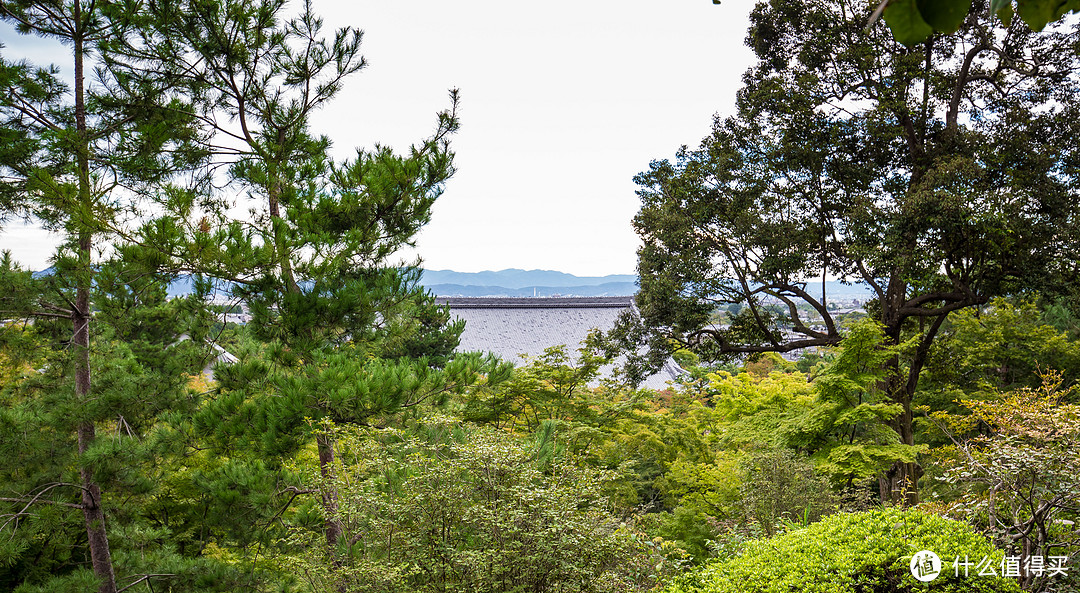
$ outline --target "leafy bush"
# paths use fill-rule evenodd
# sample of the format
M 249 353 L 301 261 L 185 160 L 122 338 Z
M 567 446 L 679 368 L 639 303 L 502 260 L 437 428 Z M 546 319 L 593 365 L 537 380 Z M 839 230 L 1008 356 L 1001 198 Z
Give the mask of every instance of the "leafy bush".
M 909 570 L 911 557 L 920 550 L 932 550 L 942 559 L 941 574 L 928 585 L 936 593 L 991 593 L 1020 591 L 1012 579 L 978 576 L 974 568 L 966 578 L 962 567 L 955 576 L 954 558 L 978 563 L 985 555 L 998 571 L 1004 554 L 966 524 L 916 510 L 888 508 L 861 513 L 846 513 L 834 515 L 803 529 L 748 543 L 740 556 L 729 560 L 712 562 L 669 583 L 665 593 L 784 593 L 796 591 L 806 593 L 894 593 L 928 590 L 927 585 L 914 579 Z
M 634 527 L 611 513 L 603 491 L 610 474 L 581 466 L 570 455 L 544 460 L 545 442 L 527 443 L 495 429 L 465 430 L 444 425 L 419 438 L 394 430 L 337 432 L 341 452 L 334 482 L 340 495 L 340 517 L 348 544 L 331 554 L 317 535 L 300 530 L 294 543 L 308 552 L 291 566 L 313 591 L 400 592 L 471 592 L 550 591 L 583 592 L 645 589 L 655 584 L 656 563 L 661 559 Z
M 752 453 L 742 459 L 739 464 L 741 501 L 746 523 L 755 522 L 770 537 L 783 522 L 799 522 L 806 524 L 818 520 L 826 511 L 835 510 L 836 498 L 830 489 L 828 481 L 816 473 L 809 461 L 786 449 L 770 449 Z
M 967 400 L 960 404 L 971 412 L 968 416 L 951 417 L 944 412 L 931 414 L 948 432 L 979 433 L 936 451 L 945 471 L 940 480 L 962 488 L 962 495 L 957 500 L 939 504 L 944 514 L 964 519 L 984 530 L 1009 552 L 1025 560 L 1032 556 L 1051 557 L 1061 555 L 1073 558 L 1080 554 L 1080 531 L 1077 527 L 1080 504 L 1080 405 L 1065 403 L 1080 390 L 1077 386 L 1062 390 L 1063 376 L 1059 373 L 1043 373 L 1043 384 L 1039 389 L 1025 388 L 999 395 L 989 401 Z M 1061 586 L 1064 580 L 1059 574 L 1053 577 L 1030 574 L 1021 579 L 1022 587 L 1033 592 Z M 1073 570 L 1071 586 L 1075 587 L 1079 578 Z

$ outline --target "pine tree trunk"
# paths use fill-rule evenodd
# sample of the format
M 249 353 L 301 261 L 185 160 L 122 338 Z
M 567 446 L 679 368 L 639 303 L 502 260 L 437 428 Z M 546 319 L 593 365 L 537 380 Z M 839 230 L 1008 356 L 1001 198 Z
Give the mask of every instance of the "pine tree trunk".
M 342 566 L 342 559 L 337 549 L 344 532 L 339 516 L 339 500 L 335 481 L 336 473 L 334 467 L 335 454 L 333 438 L 327 434 L 317 434 L 316 439 L 320 463 L 320 471 L 324 481 L 322 492 L 322 500 L 325 516 L 325 533 L 328 551 L 332 560 L 331 568 L 337 581 L 336 590 L 340 593 L 344 593 L 348 588 L 348 581 L 340 570 Z
M 83 466 L 80 471 L 82 491 L 81 502 L 88 539 L 92 566 L 95 574 L 102 581 L 98 593 L 115 593 L 116 589 L 115 578 L 106 531 L 104 514 L 101 504 L 100 488 L 93 479 L 92 472 Z M 74 316 L 73 341 L 76 359 L 76 373 L 75 378 L 76 396 L 82 402 L 88 401 L 90 394 L 89 332 L 89 291 L 84 287 L 80 287 L 77 292 L 76 309 Z M 77 428 L 78 449 L 80 456 L 84 455 L 95 439 L 95 427 L 93 421 L 81 421 Z M 85 244 L 88 252 L 89 236 L 80 239 L 80 250 Z
M 336 476 L 334 466 L 335 457 L 333 440 L 331 436 L 324 434 L 318 434 L 316 438 L 320 463 L 320 471 L 324 481 L 322 492 L 322 499 L 325 516 L 325 532 L 327 544 L 333 554 L 344 531 L 338 516 L 339 508 L 338 495 L 334 481 Z
M 72 346 L 75 356 L 75 397 L 82 403 L 88 402 L 91 394 L 90 345 L 90 325 L 91 311 L 89 294 L 91 283 L 91 259 L 92 237 L 87 220 L 79 220 L 82 227 L 79 235 L 78 250 L 79 263 L 76 299 L 73 315 L 73 333 Z M 93 571 L 100 581 L 99 593 L 115 593 L 117 589 L 101 501 L 101 492 L 89 468 L 81 467 L 82 505 Z M 89 216 L 93 209 L 90 185 L 88 136 L 86 118 L 83 38 L 81 32 L 83 17 L 80 2 L 76 1 L 73 6 L 77 34 L 73 35 L 75 87 L 75 113 L 77 132 L 77 151 L 79 208 L 72 216 Z M 77 427 L 78 450 L 81 458 L 95 440 L 95 423 L 91 419 L 80 421 Z

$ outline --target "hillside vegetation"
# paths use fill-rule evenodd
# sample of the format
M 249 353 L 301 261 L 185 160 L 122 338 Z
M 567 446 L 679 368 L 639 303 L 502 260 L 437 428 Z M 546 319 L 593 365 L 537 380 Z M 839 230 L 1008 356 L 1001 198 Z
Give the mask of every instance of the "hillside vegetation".
M 292 7 L 279 0 L 122 3 L 79 0 L 3 0 L 0 20 L 63 49 L 73 77 L 6 52 L 0 58 L 0 221 L 32 219 L 61 239 L 49 270 L 38 274 L 0 256 L 0 592 L 460 592 L 881 593 L 947 591 L 1060 593 L 1080 590 L 1080 264 L 1080 54 L 1080 25 L 1046 2 L 1016 2 L 1018 19 L 1001 29 L 1014 4 L 998 0 L 942 16 L 929 2 L 891 1 L 888 25 L 916 12 L 934 21 L 899 45 L 867 4 L 828 0 L 776 0 L 756 4 L 747 41 L 757 58 L 731 117 L 716 117 L 708 138 L 639 174 L 637 306 L 580 344 L 556 345 L 517 367 L 486 352 L 458 352 L 464 325 L 425 286 L 420 262 L 403 263 L 454 173 L 460 94 L 453 88 L 426 136 L 400 151 L 378 144 L 341 159 L 310 121 L 365 66 L 358 27 L 326 28 L 310 2 Z M 639 389 L 640 379 L 673 358 L 687 373 L 663 390 Z M 510 271 L 520 289 L 570 280 L 563 274 Z M 829 282 L 866 288 L 869 298 L 838 300 Z M 663 74 L 641 72 L 641 84 L 656 84 Z M 1038 34 L 1020 21 L 1052 25 Z

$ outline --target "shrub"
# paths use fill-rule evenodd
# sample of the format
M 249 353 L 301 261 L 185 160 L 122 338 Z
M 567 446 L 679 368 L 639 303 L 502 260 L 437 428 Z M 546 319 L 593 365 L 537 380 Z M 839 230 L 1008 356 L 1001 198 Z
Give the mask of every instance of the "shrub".
M 528 443 L 495 429 L 453 430 L 454 436 L 437 435 L 445 429 L 436 426 L 422 439 L 392 430 L 337 432 L 341 453 L 335 481 L 340 497 L 340 517 L 349 544 L 335 554 L 327 554 L 319 536 L 300 530 L 294 543 L 308 552 L 290 566 L 315 591 L 341 591 L 370 593 L 427 592 L 498 593 L 515 591 L 592 593 L 645 589 L 654 585 L 658 556 L 634 527 L 610 512 L 603 486 L 614 476 L 579 464 L 569 455 L 543 460 L 543 443 Z
M 974 564 L 986 556 L 998 572 L 1004 554 L 966 524 L 916 510 L 902 510 L 889 508 L 860 513 L 844 513 L 831 516 L 807 528 L 748 543 L 740 556 L 726 561 L 714 561 L 669 583 L 665 593 L 789 593 L 896 593 L 928 590 L 937 593 L 999 593 L 1020 591 L 1018 585 L 1010 578 L 978 576 L 973 566 L 968 577 L 964 576 L 964 568 L 959 568 L 959 576 L 955 575 L 954 558 L 968 559 Z M 927 585 L 911 576 L 909 567 L 912 556 L 922 550 L 932 550 L 942 559 L 941 575 Z
M 827 480 L 816 473 L 809 461 L 786 449 L 771 449 L 752 453 L 741 460 L 739 466 L 743 510 L 747 524 L 754 522 L 769 536 L 774 535 L 778 527 L 787 522 L 799 522 L 806 524 L 817 520 L 829 510 L 835 510 L 836 501 Z

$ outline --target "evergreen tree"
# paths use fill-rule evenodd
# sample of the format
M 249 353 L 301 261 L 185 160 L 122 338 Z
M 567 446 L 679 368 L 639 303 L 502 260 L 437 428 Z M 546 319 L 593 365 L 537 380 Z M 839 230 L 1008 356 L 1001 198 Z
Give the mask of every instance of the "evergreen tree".
M 266 465 L 252 464 L 250 471 L 283 472 L 283 464 L 313 439 L 327 484 L 332 484 L 335 450 L 328 424 L 373 423 L 390 413 L 417 406 L 473 382 L 482 365 L 478 356 L 450 360 L 463 324 L 449 322 L 449 313 L 418 285 L 419 268 L 394 259 L 430 218 L 431 208 L 454 169 L 448 138 L 458 129 L 456 91 L 451 92 L 451 109 L 438 115 L 434 134 L 400 155 L 384 145 L 357 151 L 355 158 L 336 164 L 329 155 L 330 139 L 310 131 L 310 115 L 334 97 L 346 79 L 363 67 L 360 30 L 344 27 L 324 36 L 322 23 L 307 2 L 296 18 L 286 19 L 284 1 L 158 3 L 139 43 L 126 46 L 120 59 L 163 81 L 184 85 L 197 99 L 197 115 L 214 137 L 215 166 L 228 171 L 228 190 L 242 192 L 250 207 L 248 220 L 231 219 L 219 192 L 203 200 L 177 201 L 169 223 L 153 229 L 145 241 L 172 246 L 173 261 L 189 261 L 198 272 L 227 282 L 233 295 L 253 314 L 248 331 L 264 344 L 233 369 L 220 369 L 221 390 L 195 421 L 194 430 L 212 434 L 216 446 L 259 450 Z M 341 534 L 336 490 L 321 491 L 326 545 L 337 548 Z M 170 224 L 187 219 L 186 228 Z
M 3 316 L 68 321 L 71 329 L 60 358 L 49 363 L 58 372 L 55 395 L 64 393 L 63 409 L 70 415 L 54 429 L 69 431 L 78 453 L 57 456 L 53 470 L 78 469 L 77 477 L 40 474 L 41 480 L 51 480 L 11 498 L 37 504 L 47 500 L 41 495 L 57 483 L 78 494 L 78 502 L 54 502 L 82 510 L 92 571 L 103 593 L 117 590 L 99 478 L 90 460 L 100 443 L 96 430 L 124 404 L 96 392 L 92 386 L 95 339 L 91 330 L 94 286 L 98 282 L 101 250 L 139 215 L 139 198 L 153 184 L 199 159 L 199 150 L 191 148 L 192 127 L 174 92 L 127 73 L 100 67 L 101 49 L 130 34 L 121 17 L 134 7 L 70 0 L 0 2 L 0 17 L 23 33 L 59 42 L 71 50 L 70 85 L 56 69 L 0 57 L 0 131 L 4 146 L 0 151 L 0 201 L 4 220 L 13 216 L 35 219 L 64 238 L 49 275 L 38 279 L 20 271 L 5 257 L 0 290 L 7 294 Z M 31 512 L 30 505 L 15 512 L 19 517 Z

